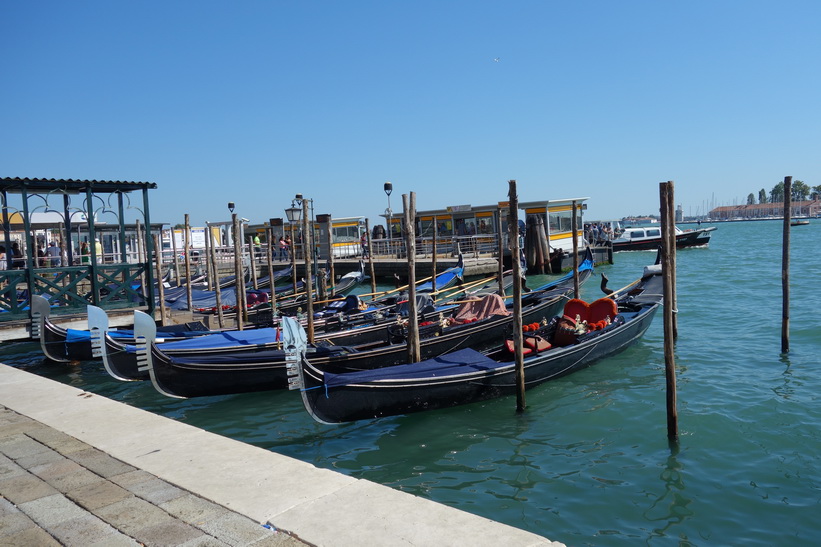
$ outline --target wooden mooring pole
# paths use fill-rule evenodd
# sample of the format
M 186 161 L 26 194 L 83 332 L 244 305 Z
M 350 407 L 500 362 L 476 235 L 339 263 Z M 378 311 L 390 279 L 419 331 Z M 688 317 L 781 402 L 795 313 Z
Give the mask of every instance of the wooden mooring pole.
M 268 275 L 270 291 L 270 298 L 271 316 L 272 324 L 276 316 L 276 294 L 274 276 L 273 260 L 274 244 L 273 238 L 274 236 L 272 227 L 268 226 L 266 229 L 266 237 L 267 249 L 266 254 Z
M 314 287 L 312 273 L 312 258 L 314 246 L 313 243 L 313 231 L 312 220 L 308 216 L 308 200 L 302 199 L 302 227 L 303 231 L 302 240 L 303 246 L 302 246 L 305 264 L 305 289 L 307 301 L 307 341 L 312 344 L 314 341 L 314 316 L 313 307 Z
M 206 224 L 207 228 L 207 238 L 210 242 L 210 250 L 209 259 L 215 277 L 214 286 L 218 323 L 220 328 L 225 328 L 225 321 L 222 307 L 221 290 L 219 274 L 216 258 L 215 242 L 213 233 L 209 224 Z
M 437 290 L 436 281 L 437 272 L 438 238 L 438 225 L 436 217 L 436 213 L 433 216 L 433 230 L 432 253 L 432 258 L 431 262 L 432 270 L 431 276 L 432 276 L 431 284 L 432 288 L 432 293 L 436 294 Z
M 248 237 L 250 268 L 251 278 L 253 290 L 258 290 L 258 279 L 256 269 L 257 268 L 256 261 L 256 249 L 254 243 L 254 234 L 249 234 Z
M 406 193 L 402 195 L 404 215 L 404 226 L 405 246 L 407 250 L 408 270 L 408 331 L 407 346 L 408 363 L 415 363 L 420 361 L 421 353 L 416 302 L 416 295 L 415 254 L 416 254 L 414 222 L 416 215 L 416 201 L 415 192 L 411 192 L 409 197 Z
M 572 205 L 571 227 L 572 237 L 572 245 L 573 259 L 572 264 L 573 270 L 574 292 L 574 298 L 580 298 L 580 281 L 578 269 L 578 219 L 577 202 L 573 200 Z
M 508 225 L 511 250 L 513 277 L 513 331 L 514 353 L 516 366 L 515 373 L 517 400 L 517 412 L 522 412 L 526 409 L 525 390 L 525 378 L 523 354 L 523 345 L 522 292 L 522 281 L 519 242 L 518 207 L 518 199 L 515 180 L 509 180 L 509 208 Z
M 366 237 L 368 253 L 369 275 L 370 275 L 371 291 L 372 293 L 376 293 L 376 279 L 373 258 L 373 248 L 372 246 L 369 219 L 365 218 Z
M 164 284 L 162 278 L 162 247 L 158 244 L 162 241 L 157 236 L 153 236 L 154 245 L 154 249 L 156 257 L 156 266 L 158 285 L 158 294 L 160 314 L 161 316 L 160 325 L 164 326 L 166 323 L 166 308 L 164 288 Z M 145 237 L 149 237 L 148 233 Z
M 190 221 L 189 214 L 184 214 L 184 250 L 186 282 L 187 307 L 188 311 L 193 311 L 192 295 L 191 256 L 191 252 Z
M 497 248 L 498 258 L 498 268 L 497 272 L 498 280 L 498 294 L 503 298 L 505 297 L 504 278 L 504 240 L 502 232 L 502 215 L 503 209 L 500 208 L 497 216 L 497 227 L 496 231 L 498 235 L 498 244 Z
M 242 260 L 242 252 L 243 242 L 241 236 L 239 219 L 237 213 L 232 213 L 232 226 L 234 250 L 235 283 L 236 303 L 236 318 L 238 330 L 243 330 L 245 317 L 245 289 Z
M 662 227 L 662 265 L 663 287 L 663 319 L 665 370 L 666 382 L 667 432 L 669 441 L 678 441 L 677 399 L 674 348 L 674 315 L 675 309 L 673 283 L 674 254 L 676 250 L 674 220 L 669 213 L 672 209 L 673 197 L 673 181 L 660 183 L 660 207 Z
M 782 256 L 782 316 L 781 339 L 781 353 L 789 353 L 789 322 L 790 316 L 789 312 L 790 296 L 789 276 L 790 260 L 790 240 L 791 218 L 791 195 L 792 177 L 788 176 L 784 178 L 784 202 Z

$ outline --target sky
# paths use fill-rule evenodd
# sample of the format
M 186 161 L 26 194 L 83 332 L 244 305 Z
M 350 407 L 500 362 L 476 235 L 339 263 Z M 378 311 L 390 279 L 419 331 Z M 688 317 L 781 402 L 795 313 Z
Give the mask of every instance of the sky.
M 389 204 L 382 185 L 392 181 L 391 209 L 402 212 L 402 196 L 415 192 L 417 211 L 457 205 L 488 205 L 507 200 L 508 180 L 515 179 L 520 201 L 589 197 L 586 220 L 659 214 L 659 181 L 675 181 L 675 199 L 687 216 L 739 202 L 791 176 L 811 186 L 821 185 L 821 1 L 642 1 L 328 1 L 22 1 L 0 0 L 0 176 L 156 182 L 158 189 L 149 192 L 152 222 L 180 223 L 187 212 L 193 225 L 230 219 L 227 202 L 234 202 L 238 214 L 256 224 L 282 216 L 297 192 L 313 200 L 314 212 L 338 217 L 367 216 L 375 225 Z

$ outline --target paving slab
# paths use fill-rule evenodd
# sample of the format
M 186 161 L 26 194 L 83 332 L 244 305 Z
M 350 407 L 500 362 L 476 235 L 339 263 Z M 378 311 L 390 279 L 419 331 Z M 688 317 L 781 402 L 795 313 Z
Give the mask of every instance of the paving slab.
M 120 461 L 101 451 L 94 448 L 86 448 L 88 449 L 69 452 L 66 456 L 70 459 L 105 479 L 115 475 L 119 475 L 130 471 L 134 471 L 136 468 Z
M 86 512 L 61 494 L 53 494 L 55 495 L 40 498 L 28 502 L 17 504 L 19 508 L 40 526 L 47 528 L 68 520 L 85 516 Z
M 146 501 L 135 497 L 131 497 L 115 503 L 99 508 L 95 513 L 101 518 L 122 532 L 140 541 L 140 530 L 150 528 L 174 521 L 173 517 L 159 508 Z
M 4 545 L 3 538 L 6 536 L 16 534 L 24 530 L 38 527 L 27 515 L 15 507 L 15 511 L 0 516 L 0 545 Z
M 62 547 L 60 543 L 49 534 L 42 528 L 37 527 L 35 528 L 26 529 L 15 534 L 3 537 L 2 545 L 5 547 Z
M 67 497 L 87 510 L 92 512 L 96 509 L 122 501 L 133 496 L 131 492 L 107 480 L 77 488 L 66 493 Z
M 63 521 L 49 528 L 48 532 L 64 545 L 86 545 L 107 540 L 111 538 L 122 534 L 111 526 L 94 515 L 88 513 L 83 516 Z
M 59 493 L 58 490 L 41 479 L 24 471 L 23 474 L 17 475 L 8 479 L 0 480 L 0 495 L 17 505 L 45 497 L 51 496 Z

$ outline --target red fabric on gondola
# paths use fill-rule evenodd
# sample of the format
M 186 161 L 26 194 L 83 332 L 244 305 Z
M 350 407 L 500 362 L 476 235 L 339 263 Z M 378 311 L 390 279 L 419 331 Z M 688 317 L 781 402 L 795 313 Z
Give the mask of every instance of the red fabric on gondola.
M 589 313 L 590 305 L 583 300 L 574 298 L 568 301 L 565 306 L 563 315 L 567 316 L 575 320 L 578 315 L 580 317 L 579 322 L 587 320 Z
M 616 302 L 610 298 L 601 298 L 590 304 L 590 309 L 588 317 L 588 323 L 597 323 L 601 321 L 605 321 L 609 316 L 611 323 L 619 311 Z
M 506 307 L 502 298 L 497 294 L 489 294 L 478 300 L 466 302 L 460 306 L 454 317 L 457 323 L 463 323 L 477 321 L 496 315 L 508 316 L 511 312 Z

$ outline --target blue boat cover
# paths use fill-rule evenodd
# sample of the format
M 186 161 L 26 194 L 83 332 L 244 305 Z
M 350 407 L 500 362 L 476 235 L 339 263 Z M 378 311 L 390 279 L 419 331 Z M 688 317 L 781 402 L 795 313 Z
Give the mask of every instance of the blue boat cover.
M 457 278 L 461 278 L 463 274 L 463 268 L 459 267 L 453 267 L 440 274 L 436 277 L 437 285 L 437 289 L 449 286 Z M 418 285 L 416 286 L 416 292 L 432 292 L 433 286 L 432 280 Z
M 377 381 L 432 378 L 443 377 L 475 371 L 490 370 L 509 364 L 496 362 L 485 355 L 473 349 L 466 348 L 417 363 L 393 366 L 370 370 L 339 374 L 324 372 L 324 378 L 325 386 L 329 388 L 361 383 L 368 383 Z
M 211 349 L 225 347 L 234 347 L 272 343 L 278 341 L 282 338 L 278 328 L 262 328 L 239 331 L 229 331 L 201 336 L 189 339 L 162 343 L 162 350 Z M 126 346 L 128 353 L 136 351 L 133 345 Z

